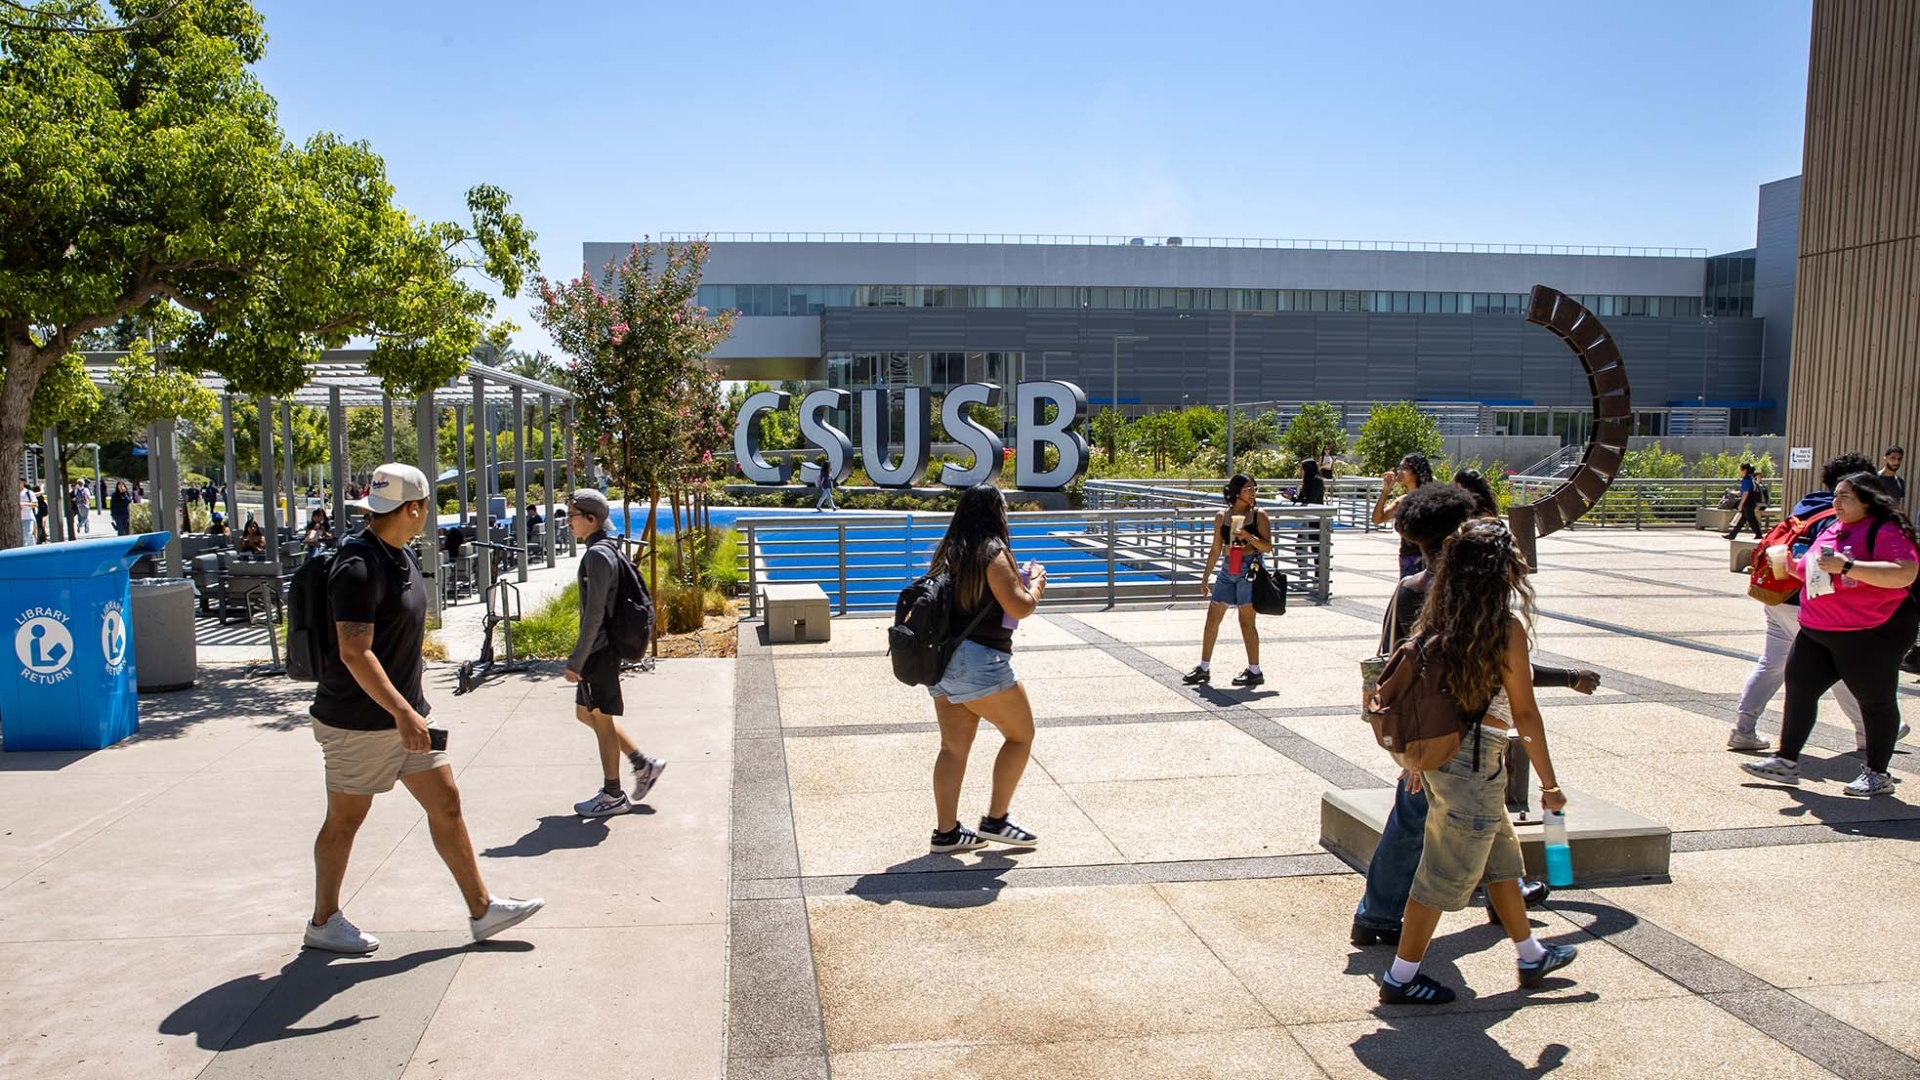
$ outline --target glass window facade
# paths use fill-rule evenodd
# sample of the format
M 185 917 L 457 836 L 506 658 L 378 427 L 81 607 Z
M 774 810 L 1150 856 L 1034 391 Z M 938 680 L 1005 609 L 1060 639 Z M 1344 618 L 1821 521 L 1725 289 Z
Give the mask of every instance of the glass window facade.
M 1210 311 L 1357 312 L 1428 314 L 1523 314 L 1528 300 L 1525 294 L 1306 289 L 1232 289 L 1090 286 L 702 285 L 697 303 L 711 310 L 735 310 L 750 316 L 818 315 L 830 307 L 912 307 Z M 1575 299 L 1600 316 L 1698 317 L 1704 312 L 1701 296 L 1576 295 Z M 1744 303 L 1712 314 L 1752 315 L 1752 261 L 1748 258 L 1745 269 L 1744 292 Z
M 1036 379 L 1045 376 L 1038 363 L 1029 371 L 1024 351 L 1000 351 L 992 352 L 831 352 L 827 354 L 827 387 L 846 390 L 854 397 L 850 411 L 832 413 L 836 425 L 858 439 L 860 418 L 859 391 L 866 389 L 891 389 L 909 386 L 928 386 L 936 396 L 969 382 L 989 382 L 1009 389 L 1017 379 Z M 896 400 L 892 409 L 894 423 L 901 422 L 902 403 Z
M 1715 316 L 1750 317 L 1753 313 L 1756 256 L 1752 250 L 1708 258 L 1703 289 L 1707 313 Z

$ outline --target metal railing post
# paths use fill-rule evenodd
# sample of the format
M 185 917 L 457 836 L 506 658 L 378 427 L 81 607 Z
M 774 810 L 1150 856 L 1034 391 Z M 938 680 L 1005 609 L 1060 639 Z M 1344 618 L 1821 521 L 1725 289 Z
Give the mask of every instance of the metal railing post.
M 746 531 L 746 555 L 748 562 L 748 584 L 750 608 L 750 617 L 757 617 L 759 613 L 759 601 L 758 562 L 755 526 L 748 525 Z
M 1316 570 L 1319 602 L 1324 603 L 1331 601 L 1331 568 L 1332 524 L 1329 517 L 1322 515 L 1319 520 L 1319 546 L 1316 558 Z
M 839 614 L 845 616 L 848 610 L 847 543 L 847 525 L 842 521 L 838 526 L 839 584 Z
M 1117 520 L 1109 510 L 1107 520 L 1107 579 L 1109 608 L 1117 607 Z

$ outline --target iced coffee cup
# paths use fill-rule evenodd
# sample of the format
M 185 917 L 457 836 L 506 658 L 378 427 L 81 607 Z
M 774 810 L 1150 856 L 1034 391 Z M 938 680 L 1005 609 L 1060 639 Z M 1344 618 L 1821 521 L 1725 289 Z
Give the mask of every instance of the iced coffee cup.
M 1789 574 L 1789 561 L 1791 554 L 1790 545 L 1780 544 L 1768 546 L 1766 554 L 1773 575 L 1777 578 L 1786 578 Z

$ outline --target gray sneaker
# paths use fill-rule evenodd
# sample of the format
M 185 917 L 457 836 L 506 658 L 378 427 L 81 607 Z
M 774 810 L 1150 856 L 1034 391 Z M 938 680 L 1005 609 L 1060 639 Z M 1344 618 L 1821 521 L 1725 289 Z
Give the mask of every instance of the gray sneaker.
M 1743 762 L 1740 767 L 1748 773 L 1760 778 L 1796 787 L 1800 780 L 1800 771 L 1798 763 L 1778 756 L 1770 756 L 1756 761 Z
M 643 801 L 664 772 L 667 763 L 659 759 L 641 756 L 641 764 L 634 769 L 633 789 L 630 796 L 631 802 L 637 804 Z
M 1770 742 L 1758 736 L 1757 732 L 1745 732 L 1736 728 L 1730 734 L 1727 740 L 1727 747 L 1732 750 L 1739 751 L 1763 751 L 1770 748 Z
M 324 924 L 317 926 L 309 921 L 305 928 L 304 943 L 307 947 L 325 951 L 346 954 L 367 954 L 376 950 L 380 943 L 376 937 L 361 930 L 345 918 L 344 913 L 336 911 Z
M 1867 797 L 1894 793 L 1894 782 L 1888 773 L 1875 771 L 1866 767 L 1854 781 L 1845 786 L 1843 793 L 1850 796 Z

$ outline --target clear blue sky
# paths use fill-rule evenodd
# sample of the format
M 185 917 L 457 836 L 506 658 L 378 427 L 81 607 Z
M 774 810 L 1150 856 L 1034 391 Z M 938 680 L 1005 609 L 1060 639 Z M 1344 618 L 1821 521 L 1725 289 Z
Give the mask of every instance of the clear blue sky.
M 582 241 L 635 239 L 665 230 L 1003 231 L 1685 246 L 1730 250 L 1753 244 L 1757 185 L 1800 171 L 1810 0 L 1553 3 L 1228 3 L 1192 8 L 1162 2 L 926 5 L 893 3 L 543 4 L 489 0 L 259 0 L 271 39 L 260 73 L 294 139 L 322 129 L 369 141 L 385 157 L 401 203 L 423 217 L 458 218 L 471 183 L 501 184 L 538 234 L 542 266 L 551 276 L 577 275 Z M 507 303 L 526 347 L 549 347 L 521 301 Z

